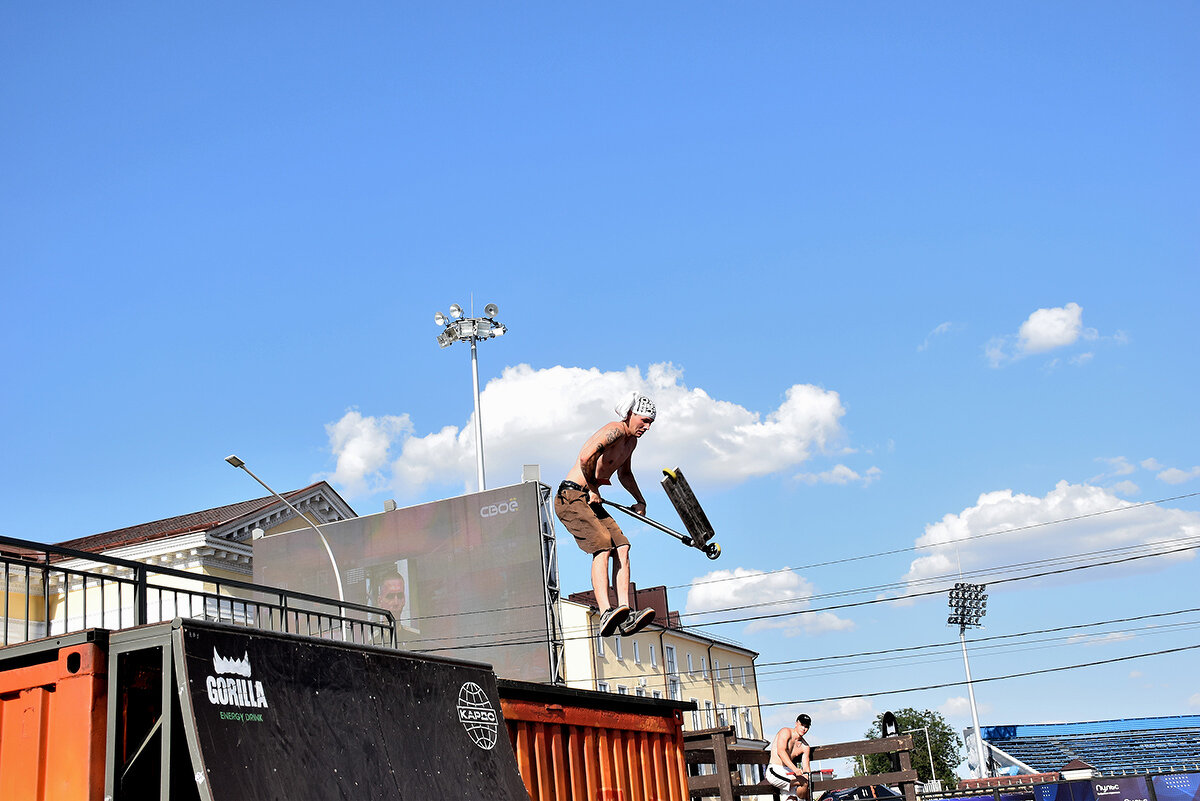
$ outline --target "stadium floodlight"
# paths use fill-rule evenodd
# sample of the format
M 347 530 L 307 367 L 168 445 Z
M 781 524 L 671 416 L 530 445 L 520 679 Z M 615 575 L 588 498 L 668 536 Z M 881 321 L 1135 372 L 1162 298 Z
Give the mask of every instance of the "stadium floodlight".
M 965 639 L 965 630 L 969 627 L 979 627 L 986 612 L 986 585 L 963 582 L 958 582 L 949 592 L 949 605 L 951 612 L 947 619 L 947 625 L 958 625 L 974 729 L 975 749 L 977 757 L 977 777 L 985 778 L 987 761 L 982 740 Z
M 478 318 L 470 317 L 464 318 L 463 308 L 457 304 L 452 304 L 449 308 L 450 316 L 454 319 L 448 320 L 441 312 L 435 313 L 435 323 L 444 328 L 437 337 L 438 345 L 444 349 L 457 342 L 469 342 L 471 347 L 471 357 L 474 395 L 478 490 L 481 492 L 486 489 L 484 466 L 484 459 L 477 354 L 477 342 L 506 334 L 507 330 L 505 326 L 494 319 L 498 311 L 498 307 L 492 303 L 485 305 L 485 317 Z

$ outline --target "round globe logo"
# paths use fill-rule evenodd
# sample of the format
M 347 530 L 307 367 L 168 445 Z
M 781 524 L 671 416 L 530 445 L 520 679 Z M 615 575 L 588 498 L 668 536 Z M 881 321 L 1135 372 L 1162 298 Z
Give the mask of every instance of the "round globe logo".
M 458 698 L 457 711 L 459 720 L 475 744 L 486 750 L 492 750 L 496 744 L 499 721 L 499 717 L 486 694 L 480 686 L 473 682 L 466 682 L 461 687 Z

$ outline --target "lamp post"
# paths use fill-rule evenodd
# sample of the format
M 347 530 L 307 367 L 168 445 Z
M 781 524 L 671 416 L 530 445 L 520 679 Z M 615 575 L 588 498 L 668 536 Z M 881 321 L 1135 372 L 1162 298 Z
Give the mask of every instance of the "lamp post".
M 931 744 L 927 725 L 913 729 L 904 731 L 901 733 L 913 733 L 919 730 L 924 732 L 927 745 L 930 769 L 930 782 L 936 780 L 936 774 L 934 768 Z
M 987 596 L 985 589 L 986 585 L 959 582 L 950 590 L 949 597 L 950 614 L 947 620 L 947 625 L 958 625 L 974 729 L 977 763 L 977 778 L 984 778 L 986 774 L 986 758 L 981 733 L 965 641 L 965 630 L 969 627 L 980 627 L 982 617 L 986 614 Z
M 507 330 L 505 326 L 494 319 L 498 311 L 498 307 L 491 302 L 484 308 L 485 318 L 464 318 L 462 308 L 457 304 L 452 304 L 449 308 L 449 319 L 439 311 L 434 318 L 436 324 L 443 327 L 443 331 L 436 338 L 441 348 L 447 348 L 456 341 L 470 342 L 474 397 L 478 489 L 481 493 L 486 488 L 485 482 L 482 425 L 480 411 L 480 397 L 476 342 L 504 335 Z
M 306 522 L 316 533 L 325 549 L 334 573 L 339 601 L 345 601 L 340 572 L 329 543 L 316 524 L 294 506 L 285 498 L 269 486 L 246 466 L 243 460 L 235 455 L 230 455 L 224 460 L 232 466 L 243 470 Z M 343 612 L 339 610 L 339 616 Z

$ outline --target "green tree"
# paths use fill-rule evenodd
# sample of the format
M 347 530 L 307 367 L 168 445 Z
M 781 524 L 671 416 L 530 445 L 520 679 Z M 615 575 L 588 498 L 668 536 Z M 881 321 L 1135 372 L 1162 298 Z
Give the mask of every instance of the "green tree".
M 957 785 L 957 776 L 953 770 L 962 760 L 962 740 L 946 722 L 941 714 L 935 711 L 904 708 L 894 712 L 899 732 L 918 729 L 910 734 L 913 738 L 912 763 L 922 783 L 936 777 L 941 780 L 945 788 L 950 789 Z M 866 773 L 871 774 L 887 773 L 891 770 L 890 756 L 885 753 L 865 756 Z M 880 714 L 865 735 L 866 739 L 880 739 L 883 714 Z M 932 770 L 929 762 L 929 751 L 932 750 L 933 762 Z M 925 739 L 926 730 L 930 739 L 927 749 Z

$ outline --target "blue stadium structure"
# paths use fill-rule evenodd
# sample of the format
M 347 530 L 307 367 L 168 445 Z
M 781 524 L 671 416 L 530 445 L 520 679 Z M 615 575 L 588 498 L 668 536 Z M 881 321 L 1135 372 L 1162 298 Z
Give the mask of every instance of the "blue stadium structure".
M 1031 773 L 1059 772 L 1071 761 L 1078 759 L 1090 765 L 1101 775 L 1112 776 L 1196 770 L 1200 768 L 1200 715 L 1191 715 L 1072 723 L 981 727 L 981 732 L 996 762 L 1015 766 Z

